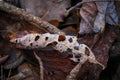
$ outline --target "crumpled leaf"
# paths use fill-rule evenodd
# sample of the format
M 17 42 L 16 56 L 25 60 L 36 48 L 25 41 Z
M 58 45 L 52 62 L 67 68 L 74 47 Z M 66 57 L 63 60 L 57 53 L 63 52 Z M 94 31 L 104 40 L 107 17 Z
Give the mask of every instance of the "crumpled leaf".
M 118 17 L 116 10 L 116 8 L 114 4 L 114 2 L 108 2 L 108 5 L 106 13 L 106 21 L 108 24 L 115 25 L 117 24 L 119 20 Z
M 6 79 L 9 80 L 39 80 L 39 75 L 37 73 L 36 71 L 35 73 L 36 69 L 36 68 L 35 68 L 30 64 L 26 62 L 22 64 L 18 67 L 18 73 L 17 74 L 12 76 Z M 37 70 L 38 70 L 39 69 L 37 69 Z
M 103 30 L 105 26 L 105 19 L 106 13 L 108 2 L 96 2 L 96 4 L 98 11 L 94 24 L 94 26 L 93 31 L 97 33 L 97 32 L 102 31 L 103 31 Z
M 69 9 L 71 1 L 69 0 L 20 0 L 21 7 L 27 11 L 37 16 L 42 17 L 45 15 L 47 16 L 43 19 L 49 21 L 54 20 L 63 21 L 63 17 L 65 17 L 67 10 L 68 7 Z
M 83 5 L 80 11 L 80 16 L 81 14 L 82 19 L 80 23 L 80 29 L 79 34 L 84 34 L 93 32 L 97 33 L 99 32 L 103 32 L 105 27 L 106 22 L 107 23 L 112 25 L 116 25 L 118 22 L 118 17 L 116 11 L 115 6 L 113 1 L 109 2 L 106 1 L 106 2 L 95 1 L 95 5 L 94 3 L 94 2 L 87 3 L 83 4 Z M 93 3 L 94 5 L 92 5 Z
M 98 9 L 98 13 L 96 17 L 96 19 L 94 23 L 94 29 L 93 27 L 94 32 L 100 32 L 104 31 L 105 26 L 105 22 L 112 25 L 116 25 L 118 22 L 118 18 L 115 7 L 114 2 L 96 2 L 97 7 Z
M 80 14 L 82 18 L 80 24 L 80 29 L 79 34 L 90 33 L 92 32 L 92 28 L 94 23 L 94 21 L 96 17 L 97 12 L 97 8 L 94 2 L 89 2 L 91 3 L 87 3 L 83 4 L 82 8 L 80 10 Z

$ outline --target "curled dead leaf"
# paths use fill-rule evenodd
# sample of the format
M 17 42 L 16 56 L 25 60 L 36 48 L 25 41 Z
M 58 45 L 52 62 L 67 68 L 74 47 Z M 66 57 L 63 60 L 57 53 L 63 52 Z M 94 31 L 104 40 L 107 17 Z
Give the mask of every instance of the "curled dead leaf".
M 79 34 L 93 33 L 91 32 L 94 30 L 92 30 L 94 23 L 97 13 L 97 8 L 94 2 L 89 2 L 91 3 L 84 3 L 81 8 L 80 11 L 81 19 L 82 17 L 80 24 L 80 29 Z

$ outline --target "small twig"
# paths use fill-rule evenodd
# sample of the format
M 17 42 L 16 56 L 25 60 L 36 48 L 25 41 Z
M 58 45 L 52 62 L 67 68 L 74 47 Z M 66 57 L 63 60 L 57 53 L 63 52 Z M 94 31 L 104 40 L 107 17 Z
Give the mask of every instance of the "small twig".
M 34 50 L 34 54 L 39 63 L 40 69 L 40 80 L 44 80 L 44 72 L 43 63 L 41 59 L 36 53 Z
M 47 11 L 41 18 L 43 21 L 46 17 L 47 19 L 47 17 L 49 13 L 49 11 Z
M 83 0 L 83 1 L 78 3 L 74 6 L 67 10 L 67 13 L 69 13 L 74 9 L 80 6 L 84 3 L 93 2 L 94 1 L 95 2 L 99 2 L 112 1 L 118 1 L 116 0 Z
M 33 25 L 34 25 L 39 28 L 42 29 L 42 28 L 47 30 L 51 33 L 61 34 L 65 34 L 65 33 L 61 31 L 53 25 L 45 21 L 44 21 L 40 18 L 29 13 L 22 9 L 16 7 L 10 4 L 3 1 L 0 1 L 0 10 L 4 11 L 10 14 L 15 15 L 22 20 L 24 20 Z
M 76 77 L 79 72 L 79 71 L 81 67 L 82 63 L 78 63 L 71 71 L 69 75 L 67 76 L 66 80 L 76 80 Z

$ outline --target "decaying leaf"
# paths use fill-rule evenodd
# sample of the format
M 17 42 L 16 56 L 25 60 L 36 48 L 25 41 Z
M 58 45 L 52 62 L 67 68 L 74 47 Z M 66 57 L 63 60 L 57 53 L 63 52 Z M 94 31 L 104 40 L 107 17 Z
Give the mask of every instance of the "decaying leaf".
M 108 5 L 106 15 L 106 21 L 108 24 L 115 25 L 117 24 L 119 20 L 118 17 L 116 10 L 116 8 L 114 4 L 114 2 L 108 2 Z
M 26 10 L 26 11 L 31 13 L 35 15 L 40 17 L 44 16 L 45 13 L 49 13 L 46 15 L 46 18 L 44 18 L 45 20 L 50 21 L 52 20 L 63 21 L 63 17 L 65 17 L 67 10 L 68 7 L 69 9 L 70 5 L 70 0 L 60 0 L 62 1 L 56 0 L 20 0 L 21 6 L 22 8 Z
M 17 43 L 17 45 L 21 46 L 20 48 L 28 49 L 32 49 L 43 48 L 50 45 L 53 45 L 53 47 L 56 51 L 57 50 L 62 53 L 63 52 L 69 53 L 73 55 L 73 58 L 69 58 L 75 62 L 78 62 L 83 63 L 87 61 L 88 60 L 89 62 L 101 65 L 103 68 L 103 69 L 105 68 L 104 65 L 103 65 L 96 60 L 95 56 L 91 50 L 87 45 L 83 44 L 79 44 L 77 40 L 77 37 L 75 36 L 63 35 L 53 34 L 47 33 L 43 33 L 45 34 L 28 34 L 20 38 L 11 39 L 10 42 Z M 86 48 L 89 52 L 87 54 L 86 52 Z M 80 57 L 77 57 L 78 56 Z
M 96 2 L 97 10 L 98 8 L 98 13 L 96 17 L 96 19 L 94 23 L 94 29 L 93 27 L 94 32 L 103 32 L 105 27 L 105 23 L 111 24 L 112 25 L 116 25 L 118 22 L 118 18 L 115 8 L 114 2 Z
M 80 12 L 80 14 L 82 18 L 80 24 L 80 29 L 79 33 L 82 34 L 94 32 L 96 33 L 101 32 L 103 32 L 105 28 L 105 24 L 107 23 L 112 25 L 116 25 L 118 22 L 118 17 L 116 11 L 115 6 L 113 1 L 109 2 L 105 1 L 107 2 L 94 1 L 96 2 L 84 3 L 82 6 Z
M 87 3 L 83 4 L 80 10 L 80 14 L 82 18 L 80 24 L 80 29 L 79 34 L 91 33 L 92 32 L 92 28 L 94 24 L 95 19 L 97 14 L 97 8 L 94 2 L 89 2 L 91 3 Z
M 96 4 L 98 11 L 94 24 L 94 29 L 93 27 L 94 32 L 97 32 L 95 33 L 103 31 L 105 26 L 105 19 L 106 13 L 108 2 L 96 2 Z
M 6 79 L 9 80 L 39 80 L 39 77 L 35 71 L 35 67 L 34 69 L 33 66 L 28 63 L 24 62 L 26 63 L 24 63 L 18 67 L 18 73 L 15 75 L 8 78 Z
M 78 30 L 77 30 L 71 26 L 69 26 L 61 30 L 64 32 L 65 32 L 66 35 L 74 35 L 75 36 L 77 34 Z
M 9 53 L 11 54 L 6 62 L 5 64 L 4 62 L 3 68 L 6 69 L 12 69 L 18 67 L 24 60 L 24 56 L 22 55 L 22 51 L 17 49 L 11 49 L 11 51 Z

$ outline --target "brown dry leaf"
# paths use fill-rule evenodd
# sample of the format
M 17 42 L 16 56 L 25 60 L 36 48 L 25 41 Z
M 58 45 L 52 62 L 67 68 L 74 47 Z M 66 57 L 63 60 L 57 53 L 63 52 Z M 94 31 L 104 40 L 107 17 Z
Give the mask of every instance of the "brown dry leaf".
M 7 55 L 10 55 L 11 45 L 9 42 L 1 38 L 0 39 L 0 56 L 3 57 Z
M 77 35 L 77 31 L 78 33 L 77 29 L 76 29 L 71 26 L 67 26 L 69 27 L 63 29 L 61 30 L 67 34 L 65 35 L 75 35 L 73 36 Z
M 48 13 L 46 16 L 45 20 L 50 21 L 50 20 L 54 20 L 63 21 L 63 18 L 66 14 L 67 10 L 66 9 L 70 7 L 70 0 L 60 0 L 62 1 L 58 0 L 20 0 L 21 7 L 26 10 L 26 11 L 31 13 L 37 16 L 42 17 L 44 16 L 44 14 Z
M 94 21 L 96 17 L 97 13 L 97 8 L 94 2 L 89 2 L 91 3 L 87 3 L 83 4 L 80 10 L 80 14 L 82 18 L 80 24 L 80 29 L 79 34 L 91 33 L 92 31 L 92 26 L 94 25 Z
M 57 20 L 52 20 L 48 22 L 57 27 L 59 26 L 59 21 Z
M 29 64 L 29 63 L 26 62 L 24 63 L 23 64 L 19 66 L 18 71 L 18 73 L 17 74 L 12 76 L 7 79 L 8 80 L 39 80 L 39 77 L 37 73 L 36 74 L 37 70 L 35 73 L 36 68 Z
M 64 28 L 71 26 L 75 27 L 73 28 L 78 28 L 79 24 L 80 16 L 79 11 L 80 10 L 76 9 L 70 12 L 69 16 L 66 17 L 64 21 L 65 22 L 60 23 L 59 28 L 63 29 Z

